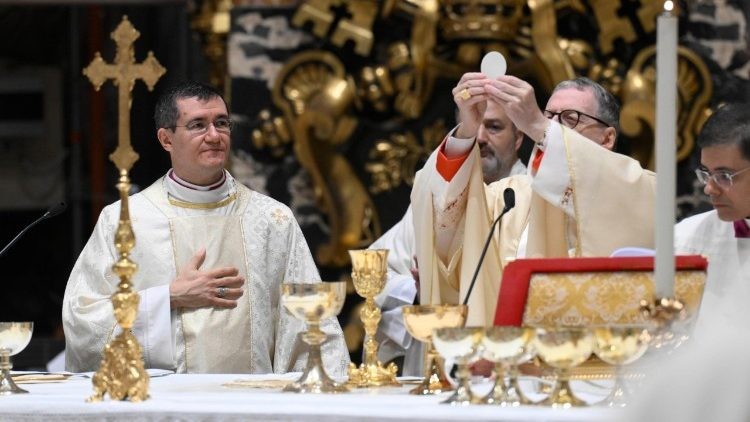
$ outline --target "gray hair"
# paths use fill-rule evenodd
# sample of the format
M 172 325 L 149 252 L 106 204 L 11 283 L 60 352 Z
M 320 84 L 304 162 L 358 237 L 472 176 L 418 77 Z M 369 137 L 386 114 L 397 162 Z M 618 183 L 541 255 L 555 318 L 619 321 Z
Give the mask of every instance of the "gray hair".
M 704 126 L 699 134 L 697 142 L 699 147 L 703 148 L 718 145 L 736 145 L 746 160 L 750 160 L 750 104 L 746 103 L 730 103 L 721 107 L 713 113 Z
M 177 100 L 188 98 L 196 98 L 201 101 L 205 101 L 216 98 L 221 98 L 226 107 L 226 102 L 219 91 L 212 87 L 195 81 L 182 81 L 170 87 L 160 95 L 155 106 L 154 119 L 157 130 L 161 128 L 167 128 L 174 129 L 177 123 L 179 116 L 179 110 L 177 104 Z
M 620 106 L 618 101 L 613 95 L 597 82 L 585 77 L 579 77 L 574 79 L 560 82 L 554 89 L 552 93 L 564 89 L 575 89 L 580 91 L 591 90 L 597 103 L 597 117 L 611 125 L 615 129 L 617 134 L 621 133 L 619 120 L 620 112 Z

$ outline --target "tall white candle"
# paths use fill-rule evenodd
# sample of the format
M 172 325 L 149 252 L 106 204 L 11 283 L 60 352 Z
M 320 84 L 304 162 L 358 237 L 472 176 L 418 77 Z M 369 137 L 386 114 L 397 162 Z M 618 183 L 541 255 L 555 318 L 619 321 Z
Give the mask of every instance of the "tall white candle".
M 677 73 L 678 20 L 671 12 L 673 6 L 671 0 L 664 4 L 665 12 L 657 18 L 656 75 L 656 154 L 657 192 L 655 216 L 655 244 L 656 248 L 655 271 L 656 294 L 658 298 L 674 296 L 675 261 L 674 254 L 674 237 L 676 180 Z

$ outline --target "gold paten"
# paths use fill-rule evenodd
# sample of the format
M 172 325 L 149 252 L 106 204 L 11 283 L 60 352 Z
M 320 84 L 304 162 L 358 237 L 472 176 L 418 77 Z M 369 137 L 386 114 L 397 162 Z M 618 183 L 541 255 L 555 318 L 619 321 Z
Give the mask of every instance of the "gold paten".
M 350 363 L 348 371 L 349 375 L 349 385 L 356 387 L 367 387 L 396 386 L 401 385 L 396 381 L 397 367 L 393 362 L 385 367 L 377 358 L 378 344 L 375 338 L 378 324 L 381 318 L 381 312 L 374 302 L 374 297 L 382 291 L 385 285 L 387 269 L 387 260 L 388 250 L 353 250 L 349 251 L 352 263 L 352 282 L 358 294 L 367 300 L 359 313 L 365 329 L 364 352 L 364 360 L 358 369 L 355 364 Z
M 226 198 L 220 201 L 207 203 L 192 203 L 178 200 L 171 197 L 168 198 L 169 203 L 172 205 L 183 208 L 196 209 L 214 209 L 223 207 L 229 204 L 234 201 L 238 197 L 236 192 L 230 195 Z
M 444 373 L 444 362 L 433 346 L 432 339 L 434 329 L 446 327 L 464 327 L 469 308 L 465 305 L 413 305 L 403 307 L 404 324 L 408 332 L 416 339 L 425 343 L 424 376 L 422 383 L 410 391 L 410 394 L 419 395 L 431 395 L 453 390 L 451 385 Z
M 315 283 L 283 283 L 281 289 L 281 302 L 285 309 L 297 319 L 307 323 L 308 329 L 302 336 L 303 341 L 308 345 L 308 359 L 306 367 L 301 377 L 295 382 L 285 386 L 282 391 L 286 392 L 307 393 L 336 393 L 349 391 L 346 387 L 333 381 L 326 373 L 321 356 L 320 346 L 326 339 L 326 335 L 320 328 L 321 320 L 335 316 L 339 313 L 344 303 L 346 295 L 346 282 L 317 282 Z
M 145 61 L 139 64 L 135 62 L 133 44 L 140 34 L 128 20 L 126 15 L 111 36 L 118 46 L 114 64 L 105 63 L 98 51 L 92 62 L 83 71 L 97 90 L 110 78 L 118 88 L 118 148 L 109 156 L 120 172 L 118 187 L 121 202 L 120 217 L 115 236 L 115 246 L 121 258 L 112 266 L 113 271 L 120 279 L 117 292 L 111 296 L 115 318 L 122 329 L 121 333 L 104 348 L 101 366 L 92 378 L 94 393 L 87 401 L 94 402 L 102 400 L 106 393 L 115 400 L 141 401 L 148 398 L 149 378 L 144 368 L 141 349 L 137 340 L 130 331 L 136 318 L 139 296 L 132 288 L 131 279 L 138 266 L 128 257 L 134 245 L 135 239 L 129 216 L 128 195 L 131 186 L 128 172 L 138 157 L 130 142 L 130 116 L 131 92 L 136 80 L 142 79 L 150 91 L 165 71 L 150 51 Z

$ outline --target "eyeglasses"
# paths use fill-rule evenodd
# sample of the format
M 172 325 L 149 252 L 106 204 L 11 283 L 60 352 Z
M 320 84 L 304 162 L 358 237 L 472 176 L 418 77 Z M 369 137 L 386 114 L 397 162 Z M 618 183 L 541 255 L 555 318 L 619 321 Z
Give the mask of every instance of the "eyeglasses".
M 747 168 L 731 173 L 727 171 L 719 171 L 712 173 L 704 168 L 699 168 L 694 171 L 700 183 L 706 185 L 711 179 L 715 184 L 724 189 L 728 189 L 732 187 L 734 177 L 750 169 L 748 166 Z
M 210 125 L 213 125 L 216 131 L 224 133 L 230 133 L 234 124 L 229 118 L 219 118 L 211 123 L 201 120 L 195 120 L 190 122 L 186 125 L 174 125 L 172 128 L 173 130 L 178 127 L 184 127 L 187 131 L 193 135 L 201 135 L 207 133 Z
M 544 112 L 545 117 L 549 119 L 554 119 L 557 117 L 558 122 L 569 128 L 574 129 L 580 122 L 581 116 L 585 116 L 599 123 L 608 127 L 612 126 L 612 125 L 596 117 L 576 110 L 563 110 L 558 112 L 554 112 L 546 109 Z

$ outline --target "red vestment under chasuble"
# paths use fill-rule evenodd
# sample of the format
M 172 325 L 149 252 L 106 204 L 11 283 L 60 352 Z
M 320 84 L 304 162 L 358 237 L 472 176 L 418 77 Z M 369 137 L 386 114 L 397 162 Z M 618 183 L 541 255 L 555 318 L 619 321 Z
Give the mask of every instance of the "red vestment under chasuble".
M 469 313 L 466 325 L 490 326 L 493 322 L 503 266 L 515 257 L 609 256 L 616 249 L 628 246 L 653 248 L 654 218 L 655 174 L 642 168 L 636 160 L 605 149 L 574 131 L 552 122 L 544 141 L 544 156 L 537 170 L 530 169 L 529 175 L 510 177 L 486 186 L 483 182 L 479 150 L 476 142 L 461 165 L 447 172 L 437 166 L 446 159 L 437 157 L 444 145 L 432 154 L 416 178 L 411 198 L 413 209 L 421 288 L 420 303 L 426 304 L 463 302 L 491 225 L 504 207 L 503 191 L 509 187 L 514 189 L 516 206 L 504 216 L 499 230 L 495 232 L 469 301 Z

